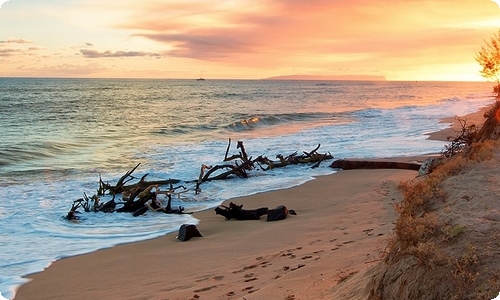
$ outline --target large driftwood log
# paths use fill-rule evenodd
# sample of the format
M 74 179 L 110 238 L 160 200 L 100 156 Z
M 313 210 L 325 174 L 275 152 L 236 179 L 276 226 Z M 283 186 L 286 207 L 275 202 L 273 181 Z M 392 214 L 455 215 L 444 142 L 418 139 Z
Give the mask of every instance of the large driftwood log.
M 347 159 L 341 159 L 333 162 L 329 167 L 335 168 L 339 168 L 344 170 L 359 169 L 405 169 L 419 171 L 421 164 L 417 163 L 405 162 L 392 161 L 372 160 Z
M 232 202 L 227 206 L 221 205 L 214 209 L 216 214 L 224 216 L 226 220 L 236 219 L 237 220 L 259 220 L 262 215 L 267 215 L 267 221 L 275 221 L 282 220 L 286 219 L 289 214 L 294 215 L 298 214 L 293 210 L 288 210 L 286 206 L 282 205 L 279 206 L 274 209 L 268 209 L 267 207 L 263 207 L 255 209 L 242 209 L 243 205 L 237 205 Z
M 265 207 L 254 209 L 249 210 L 243 209 L 243 205 L 237 205 L 231 202 L 228 207 L 223 205 L 220 207 L 216 207 L 215 210 L 216 214 L 224 216 L 226 220 L 234 219 L 239 220 L 258 220 L 263 215 L 267 214 L 269 208 Z

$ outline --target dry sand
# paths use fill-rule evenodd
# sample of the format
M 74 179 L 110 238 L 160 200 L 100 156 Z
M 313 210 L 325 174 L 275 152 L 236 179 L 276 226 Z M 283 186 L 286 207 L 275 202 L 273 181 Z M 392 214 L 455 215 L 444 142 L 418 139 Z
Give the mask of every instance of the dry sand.
M 264 193 L 231 200 L 249 209 L 265 206 L 273 208 L 281 204 L 297 211 L 298 215 L 289 215 L 287 219 L 275 222 L 266 222 L 264 217 L 258 221 L 227 221 L 212 210 L 195 213 L 200 222 L 197 227 L 203 236 L 180 243 L 173 234 L 147 241 L 119 246 L 57 261 L 44 271 L 30 276 L 32 281 L 22 286 L 18 291 L 15 299 L 256 299 L 332 299 L 333 289 L 339 282 L 344 282 L 351 277 L 370 273 L 364 272 L 380 260 L 396 217 L 392 205 L 401 199 L 397 186 L 400 181 L 416 177 L 417 172 L 404 170 L 352 170 L 321 177 L 298 187 Z M 360 299 L 366 292 L 366 281 L 355 280 L 353 284 L 342 285 L 343 298 Z M 443 139 L 454 130 L 431 137 Z M 483 112 L 474 115 L 481 120 Z M 409 159 L 423 161 L 423 157 Z

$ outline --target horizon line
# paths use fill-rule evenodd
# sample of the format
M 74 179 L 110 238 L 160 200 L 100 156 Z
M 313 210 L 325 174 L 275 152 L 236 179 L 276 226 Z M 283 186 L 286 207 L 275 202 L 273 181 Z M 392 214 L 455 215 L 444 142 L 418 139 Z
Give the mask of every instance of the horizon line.
M 204 78 L 205 81 L 218 80 L 236 80 L 259 81 L 353 81 L 390 82 L 464 82 L 487 83 L 494 83 L 496 82 L 485 80 L 481 81 L 475 80 L 433 80 L 411 79 L 399 79 L 395 80 L 391 79 L 376 79 L 372 80 L 362 79 L 305 79 L 283 78 L 274 78 L 277 77 L 283 77 L 281 76 L 272 76 L 274 77 L 258 78 Z M 163 77 L 73 77 L 51 76 L 0 76 L 0 79 L 89 79 L 87 80 L 96 79 L 115 79 L 146 80 L 195 80 L 198 78 L 185 78 Z M 378 77 L 382 77 L 384 76 L 368 75 L 327 75 L 330 76 L 337 76 L 342 77 L 357 76 Z M 304 75 L 307 76 L 316 76 L 320 77 L 324 75 Z M 289 74 L 284 76 L 290 76 Z

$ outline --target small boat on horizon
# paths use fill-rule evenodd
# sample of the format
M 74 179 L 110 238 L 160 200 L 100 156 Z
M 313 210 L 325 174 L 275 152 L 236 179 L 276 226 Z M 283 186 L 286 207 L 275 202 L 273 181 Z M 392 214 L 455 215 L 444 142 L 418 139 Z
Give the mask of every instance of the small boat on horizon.
M 202 72 L 200 72 L 200 77 L 195 80 L 198 81 L 205 81 L 205 80 L 202 75 Z

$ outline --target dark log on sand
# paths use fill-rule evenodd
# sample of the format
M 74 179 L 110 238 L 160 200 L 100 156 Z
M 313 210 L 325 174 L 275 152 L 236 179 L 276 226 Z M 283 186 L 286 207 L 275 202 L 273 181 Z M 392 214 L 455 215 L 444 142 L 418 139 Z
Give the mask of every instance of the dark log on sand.
M 341 159 L 333 162 L 329 167 L 335 168 L 339 168 L 344 170 L 361 169 L 403 169 L 419 171 L 421 165 L 420 163 L 404 162 L 393 161 L 373 160 L 348 159 Z
M 215 210 L 216 214 L 224 216 L 226 220 L 234 219 L 239 220 L 259 220 L 262 215 L 267 214 L 269 208 L 265 207 L 254 209 L 249 210 L 243 209 L 243 205 L 237 205 L 232 202 L 229 205 L 229 207 L 221 205 L 221 207 L 216 207 Z

